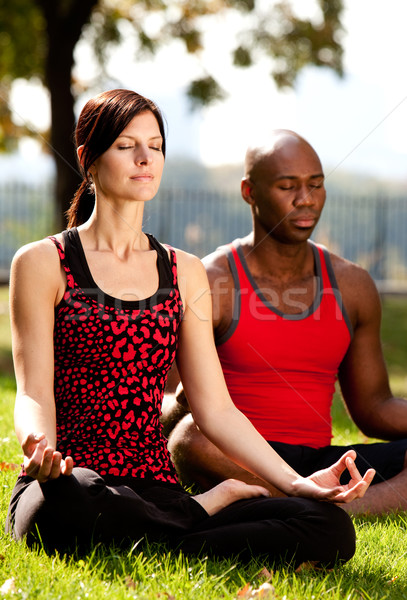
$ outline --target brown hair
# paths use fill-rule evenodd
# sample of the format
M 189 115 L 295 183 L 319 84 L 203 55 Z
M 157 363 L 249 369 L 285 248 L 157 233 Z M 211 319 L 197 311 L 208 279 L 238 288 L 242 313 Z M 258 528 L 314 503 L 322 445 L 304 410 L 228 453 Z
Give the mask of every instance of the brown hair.
M 89 169 L 96 159 L 108 149 L 134 117 L 142 112 L 149 111 L 153 113 L 158 123 L 161 135 L 163 139 L 162 152 L 165 157 L 165 129 L 162 114 L 154 102 L 133 91 L 124 89 L 115 89 L 104 92 L 89 100 L 83 108 L 79 117 L 75 133 L 76 148 L 83 145 L 83 150 L 79 167 L 83 176 L 83 180 L 72 200 L 70 208 L 67 212 L 69 228 L 83 223 L 91 216 L 94 206 L 95 198 Z

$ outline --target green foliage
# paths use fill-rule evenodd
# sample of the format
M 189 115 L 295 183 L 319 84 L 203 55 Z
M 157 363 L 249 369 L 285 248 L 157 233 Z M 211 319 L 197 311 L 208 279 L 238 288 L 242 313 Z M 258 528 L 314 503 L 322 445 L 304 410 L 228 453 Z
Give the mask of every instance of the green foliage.
M 43 81 L 46 50 L 46 41 L 45 30 L 46 24 L 41 13 L 33 0 L 15 0 L 11 3 L 7 0 L 0 0 L 0 142 L 0 151 L 11 152 L 17 148 L 18 138 L 32 134 L 27 127 L 16 125 L 13 121 L 9 103 L 9 93 L 12 81 L 18 78 L 28 78 L 36 77 Z
M 188 95 L 190 99 L 192 108 L 195 108 L 203 104 L 210 104 L 216 100 L 220 100 L 225 97 L 225 93 L 213 77 L 209 76 L 191 82 L 188 88 Z
M 188 53 L 198 53 L 202 48 L 202 18 L 224 11 L 233 10 L 251 14 L 256 26 L 240 32 L 238 39 L 244 38 L 244 43 L 238 42 L 232 53 L 233 63 L 238 66 L 250 66 L 261 53 L 265 53 L 277 61 L 271 73 L 278 85 L 293 85 L 297 74 L 307 64 L 329 67 L 342 74 L 342 49 L 340 44 L 341 18 L 343 7 L 341 0 L 318 0 L 321 10 L 321 20 L 317 23 L 297 18 L 289 0 L 284 0 L 272 6 L 264 13 L 257 8 L 254 0 L 196 0 L 189 2 L 178 0 L 146 0 L 138 2 L 103 0 L 96 1 L 91 15 L 79 12 L 77 2 L 71 0 L 60 3 L 52 11 L 44 0 L 0 0 L 0 80 L 10 81 L 18 77 L 30 78 L 36 76 L 43 80 L 46 56 L 51 50 L 48 45 L 46 32 L 47 28 L 52 31 L 58 23 L 75 21 L 75 26 L 84 32 L 93 45 L 97 57 L 103 66 L 110 48 L 122 42 L 121 23 L 126 22 L 131 25 L 140 55 L 153 52 L 174 39 L 182 40 Z M 189 89 L 193 104 L 214 102 L 224 96 L 219 93 L 220 86 L 212 77 L 211 82 L 213 89 L 205 94 L 197 94 L 193 84 Z M 159 13 L 163 21 L 160 31 L 154 36 L 149 33 L 146 27 L 147 18 L 152 12 Z
M 306 66 L 310 64 L 321 67 L 328 67 L 332 69 L 339 75 L 343 75 L 343 67 L 342 63 L 343 49 L 340 42 L 342 30 L 340 18 L 343 10 L 343 4 L 341 0 L 320 0 L 321 14 L 321 20 L 315 23 L 309 19 L 301 19 L 296 17 L 289 2 L 283 0 L 269 9 L 268 13 L 264 14 L 259 27 L 253 28 L 249 33 L 250 39 L 249 44 L 256 55 L 261 50 L 274 59 L 271 73 L 278 87 L 292 87 L 299 72 Z
M 74 129 L 74 95 L 83 90 L 83 84 L 72 85 L 72 73 L 76 45 L 83 36 L 93 43 L 95 55 L 99 59 L 101 77 L 109 78 L 106 68 L 109 50 L 131 34 L 135 45 L 135 61 L 176 40 L 182 42 L 187 53 L 199 55 L 203 45 L 202 32 L 209 16 L 232 10 L 247 14 L 250 28 L 246 30 L 246 18 L 242 30 L 236 34 L 237 43 L 231 57 L 235 65 L 246 68 L 264 53 L 273 60 L 272 75 L 278 86 L 293 86 L 298 73 L 306 64 L 331 67 L 338 73 L 342 73 L 342 49 L 338 40 L 342 7 L 340 0 L 319 0 L 321 7 L 321 20 L 317 23 L 297 18 L 288 0 L 283 0 L 263 14 L 252 0 L 138 0 L 39 0 L 0 0 L 0 84 L 3 88 L 2 100 L 5 106 L 0 112 L 0 150 L 12 149 L 12 143 L 25 134 L 24 130 L 13 126 L 7 99 L 11 82 L 18 77 L 29 78 L 36 76 L 49 88 L 51 104 L 51 146 L 56 162 L 57 177 L 56 198 L 58 227 L 65 227 L 64 215 L 78 184 L 75 153 L 67 138 Z M 214 75 L 205 73 L 190 84 L 187 90 L 192 108 L 217 102 L 226 96 Z M 152 12 L 160 16 L 160 25 L 153 34 L 149 29 Z
M 233 61 L 234 65 L 242 67 L 250 67 L 253 63 L 251 53 L 249 48 L 243 46 L 239 46 L 234 50 L 233 57 Z
M 0 0 L 0 80 L 5 79 L 9 81 L 16 78 L 29 78 L 33 76 L 43 78 L 44 72 L 44 62 L 47 49 L 45 35 L 46 24 L 42 15 L 34 0 Z

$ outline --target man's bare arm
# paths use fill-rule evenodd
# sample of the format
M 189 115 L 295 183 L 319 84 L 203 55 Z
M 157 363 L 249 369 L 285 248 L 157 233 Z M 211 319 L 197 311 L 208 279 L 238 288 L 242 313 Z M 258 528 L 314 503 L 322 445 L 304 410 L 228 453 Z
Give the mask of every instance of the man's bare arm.
M 339 377 L 342 393 L 351 416 L 357 425 L 365 435 L 382 439 L 397 439 L 407 436 L 407 401 L 402 398 L 394 397 L 390 389 L 388 373 L 383 355 L 380 335 L 381 313 L 381 302 L 375 284 L 367 272 L 353 265 L 346 269 L 346 277 L 341 276 L 338 280 L 343 295 L 345 306 L 349 306 L 349 312 L 354 325 L 354 335 L 347 353 L 340 367 Z

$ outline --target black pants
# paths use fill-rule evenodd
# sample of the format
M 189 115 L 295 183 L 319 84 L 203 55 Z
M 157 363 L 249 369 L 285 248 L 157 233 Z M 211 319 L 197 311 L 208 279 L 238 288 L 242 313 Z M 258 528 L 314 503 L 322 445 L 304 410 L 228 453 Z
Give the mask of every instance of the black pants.
M 57 550 L 62 553 L 76 548 L 86 551 L 92 543 L 134 542 L 146 537 L 151 541 L 164 541 L 174 548 L 179 548 L 188 554 L 197 554 L 202 550 L 212 555 L 224 557 L 240 555 L 245 560 L 256 554 L 267 555 L 270 561 L 292 561 L 294 565 L 307 561 L 317 561 L 329 567 L 337 560 L 346 561 L 353 556 L 355 548 L 355 533 L 351 520 L 343 510 L 331 504 L 300 498 L 257 498 L 235 502 L 210 518 L 202 507 L 179 486 L 169 486 L 154 482 L 147 484 L 116 478 L 107 481 L 92 470 L 75 467 L 72 476 L 59 478 L 42 484 L 26 476 L 19 478 L 12 495 L 5 529 L 17 540 L 26 537 L 28 545 L 40 541 L 48 551 Z
M 355 462 L 357 467 L 363 475 L 368 468 L 374 468 L 376 472 L 372 485 L 386 481 L 394 477 L 403 470 L 405 457 L 407 450 L 407 438 L 389 442 L 382 442 L 366 444 L 357 444 L 345 446 L 328 446 L 316 449 L 310 447 L 270 441 L 268 443 L 296 472 L 305 477 L 321 469 L 327 468 L 337 461 L 347 451 L 352 449 L 356 451 L 357 455 Z M 341 484 L 347 484 L 350 479 L 349 471 L 345 470 L 341 477 Z

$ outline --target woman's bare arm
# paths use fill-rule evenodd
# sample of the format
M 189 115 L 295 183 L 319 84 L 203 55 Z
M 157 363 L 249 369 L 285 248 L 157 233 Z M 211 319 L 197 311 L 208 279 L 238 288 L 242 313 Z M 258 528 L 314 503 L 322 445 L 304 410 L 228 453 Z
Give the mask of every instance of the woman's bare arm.
M 27 474 L 42 481 L 57 476 L 62 472 L 66 472 L 66 466 L 59 453 L 55 452 L 56 437 L 55 405 L 53 392 L 54 374 L 54 356 L 53 343 L 54 309 L 63 293 L 64 281 L 57 253 L 52 241 L 44 240 L 24 247 L 15 255 L 11 268 L 10 281 L 10 308 L 13 356 L 17 386 L 15 409 L 15 423 L 16 433 L 24 453 L 24 463 Z M 67 473 L 71 471 L 70 460 Z

